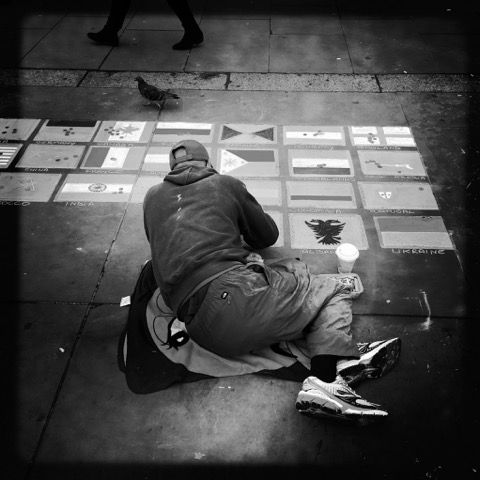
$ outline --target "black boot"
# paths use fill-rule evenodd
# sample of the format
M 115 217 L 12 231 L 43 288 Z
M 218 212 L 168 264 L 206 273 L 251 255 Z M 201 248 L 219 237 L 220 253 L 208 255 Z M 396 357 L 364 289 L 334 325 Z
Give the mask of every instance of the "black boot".
M 104 28 L 98 32 L 91 32 L 87 33 L 88 38 L 89 38 L 98 44 L 111 46 L 113 47 L 117 47 L 119 43 L 117 34 L 115 31 Z
M 204 37 L 202 31 L 198 28 L 195 30 L 186 30 L 181 40 L 177 43 L 171 47 L 175 50 L 188 50 L 195 46 L 197 46 L 204 41 Z

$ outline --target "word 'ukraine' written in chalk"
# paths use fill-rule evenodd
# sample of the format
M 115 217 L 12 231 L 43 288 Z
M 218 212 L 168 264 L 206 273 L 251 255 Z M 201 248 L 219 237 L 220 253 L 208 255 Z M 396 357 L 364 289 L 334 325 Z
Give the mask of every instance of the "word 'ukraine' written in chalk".
M 417 254 L 436 255 L 444 255 L 446 250 L 440 249 L 391 249 L 392 253 L 399 254 Z
M 94 206 L 94 203 L 92 202 L 79 202 L 67 201 L 66 203 L 65 201 L 65 206 L 69 206 L 70 207 L 74 206 L 77 207 Z
M 405 214 L 412 214 L 416 213 L 412 210 L 400 209 L 371 209 L 370 211 L 373 213 L 386 213 Z

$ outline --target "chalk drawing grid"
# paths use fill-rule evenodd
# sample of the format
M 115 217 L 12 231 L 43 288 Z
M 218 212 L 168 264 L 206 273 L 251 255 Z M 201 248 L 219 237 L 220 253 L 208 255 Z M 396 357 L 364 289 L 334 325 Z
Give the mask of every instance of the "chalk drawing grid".
M 227 124 L 180 122 L 100 121 L 66 121 L 31 119 L 0 119 L 0 201 L 7 204 L 18 202 L 117 202 L 141 203 L 147 190 L 153 185 L 160 182 L 169 170 L 168 154 L 172 145 L 184 138 L 197 139 L 206 146 L 214 166 L 219 172 L 240 178 L 279 226 L 280 236 L 276 246 L 301 250 L 307 253 L 331 251 L 341 242 L 352 242 L 362 251 L 374 247 L 388 249 L 430 249 L 453 250 L 454 246 L 440 214 L 427 174 L 410 128 L 405 126 L 327 126 Z

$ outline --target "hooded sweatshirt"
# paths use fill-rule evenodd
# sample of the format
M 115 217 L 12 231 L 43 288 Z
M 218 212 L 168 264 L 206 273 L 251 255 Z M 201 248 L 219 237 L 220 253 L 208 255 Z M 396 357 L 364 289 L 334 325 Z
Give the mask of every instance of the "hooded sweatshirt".
M 273 220 L 262 208 L 240 180 L 227 175 L 221 175 L 212 168 L 196 162 L 185 162 L 178 165 L 165 177 L 164 181 L 150 188 L 144 200 L 144 222 L 146 234 L 150 244 L 154 276 L 167 305 L 176 313 L 183 303 L 200 283 L 238 265 L 245 263 L 245 257 L 251 252 L 245 248 L 242 239 L 254 249 L 261 249 L 273 245 L 279 236 L 278 228 Z

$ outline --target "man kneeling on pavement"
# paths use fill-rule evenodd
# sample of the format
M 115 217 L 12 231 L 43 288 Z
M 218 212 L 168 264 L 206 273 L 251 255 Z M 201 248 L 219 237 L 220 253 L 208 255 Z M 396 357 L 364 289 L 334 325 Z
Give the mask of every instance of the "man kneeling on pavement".
M 296 407 L 301 412 L 315 415 L 357 419 L 367 417 L 378 418 L 387 416 L 387 411 L 357 394 L 351 386 L 366 378 L 376 378 L 388 372 L 398 360 L 401 340 L 396 338 L 370 343 L 356 344 L 351 333 L 353 291 L 349 286 L 331 277 L 312 274 L 304 263 L 296 259 L 266 265 L 259 254 L 251 252 L 274 245 L 279 234 L 276 224 L 239 179 L 218 173 L 210 164 L 208 152 L 203 145 L 193 140 L 185 140 L 172 147 L 170 154 L 170 171 L 163 181 L 149 190 L 144 201 L 144 224 L 150 246 L 154 276 L 165 303 L 185 325 L 187 331 L 193 341 L 217 355 L 232 357 L 255 351 L 280 342 L 304 338 L 308 346 L 311 363 L 310 375 L 304 381 L 296 401 Z

